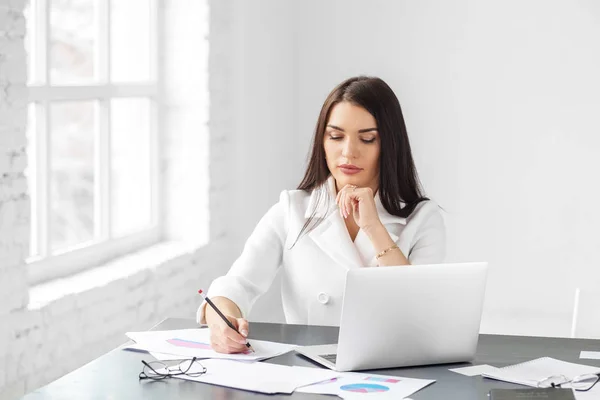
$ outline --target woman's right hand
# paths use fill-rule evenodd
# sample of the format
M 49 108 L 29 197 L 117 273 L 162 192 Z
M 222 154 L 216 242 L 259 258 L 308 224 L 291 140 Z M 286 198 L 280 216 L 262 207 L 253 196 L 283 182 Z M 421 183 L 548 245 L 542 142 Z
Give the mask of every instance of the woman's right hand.
M 209 326 L 211 346 L 216 352 L 229 354 L 234 353 L 241 353 L 247 351 L 246 340 L 249 330 L 249 324 L 247 320 L 243 318 L 238 318 L 229 315 L 225 315 L 228 319 L 237 329 L 241 333 L 239 333 L 232 329 L 219 317 L 210 319 L 212 321 L 207 321 Z

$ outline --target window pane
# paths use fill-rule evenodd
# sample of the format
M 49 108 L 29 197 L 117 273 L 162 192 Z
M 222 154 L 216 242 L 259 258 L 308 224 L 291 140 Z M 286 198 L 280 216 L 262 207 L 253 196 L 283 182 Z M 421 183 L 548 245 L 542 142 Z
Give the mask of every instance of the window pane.
M 50 159 L 51 166 L 50 177 L 50 230 L 49 237 L 51 251 L 79 244 L 94 238 L 94 133 L 96 124 L 95 117 L 95 102 L 91 101 L 81 102 L 63 102 L 51 104 Z
M 111 104 L 111 210 L 112 214 L 111 223 L 113 237 L 121 236 L 148 227 L 151 222 L 151 182 L 150 159 L 150 102 L 146 99 L 127 98 L 129 99 L 112 99 Z
M 151 40 L 150 23 L 150 0 L 112 0 L 111 6 L 111 80 L 116 81 L 145 81 L 150 79 L 150 44 Z
M 96 41 L 96 32 L 94 0 L 50 0 L 50 79 L 52 84 L 73 84 L 89 82 L 93 80 L 95 71 L 94 56 Z

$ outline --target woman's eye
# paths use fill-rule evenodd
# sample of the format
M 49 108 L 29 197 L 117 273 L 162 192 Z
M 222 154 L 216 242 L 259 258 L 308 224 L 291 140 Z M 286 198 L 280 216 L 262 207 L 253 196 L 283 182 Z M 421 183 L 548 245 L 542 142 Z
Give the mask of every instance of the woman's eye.
M 340 136 L 334 136 L 330 135 L 330 139 L 333 140 L 340 140 L 344 137 Z
M 371 138 L 373 139 L 363 139 L 361 140 L 365 143 L 373 143 L 375 140 L 375 138 Z

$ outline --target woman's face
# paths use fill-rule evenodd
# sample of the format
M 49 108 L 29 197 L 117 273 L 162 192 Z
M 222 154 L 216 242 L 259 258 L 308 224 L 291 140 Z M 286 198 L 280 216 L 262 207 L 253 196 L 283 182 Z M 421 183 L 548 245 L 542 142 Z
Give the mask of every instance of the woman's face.
M 327 165 L 336 182 L 336 186 L 338 191 L 346 185 L 351 184 L 360 187 L 371 187 L 375 193 L 378 188 L 379 171 L 380 140 L 375 119 L 370 113 L 363 108 L 348 102 L 340 102 L 332 108 L 325 130 L 324 147 Z

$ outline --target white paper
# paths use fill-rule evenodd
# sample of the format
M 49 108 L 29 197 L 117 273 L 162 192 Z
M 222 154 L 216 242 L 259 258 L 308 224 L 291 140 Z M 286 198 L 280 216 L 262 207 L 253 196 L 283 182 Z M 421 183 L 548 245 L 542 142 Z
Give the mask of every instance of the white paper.
M 280 393 L 290 394 L 298 387 L 335 378 L 339 373 L 326 369 L 279 365 L 268 363 L 246 363 L 229 360 L 209 359 L 199 361 L 206 369 L 206 373 L 197 377 L 182 375 L 176 378 L 199 382 L 269 394 Z M 190 372 L 202 369 L 200 365 L 191 368 Z
M 123 349 L 128 350 L 138 351 L 148 353 L 152 356 L 159 361 L 172 361 L 185 360 L 190 358 L 186 356 L 163 353 L 148 351 L 145 349 L 143 345 L 133 344 L 126 344 L 122 346 Z
M 308 386 L 302 387 L 296 390 L 297 392 L 336 395 L 345 399 L 365 398 L 390 399 L 402 399 L 409 396 L 436 381 L 430 380 L 409 378 L 371 374 L 355 373 L 340 373 L 338 377 L 332 379 L 326 382 L 322 382 Z
M 227 354 L 219 353 L 210 348 L 210 329 L 186 329 L 184 330 L 132 332 L 125 333 L 131 340 L 136 341 L 135 345 L 125 345 L 123 348 L 148 351 L 159 360 L 174 360 L 193 357 L 202 358 L 213 358 L 254 361 L 262 360 L 280 355 L 292 350 L 297 346 L 288 344 L 256 340 L 249 340 L 255 352 L 249 351 L 245 353 L 233 354 Z
M 150 352 L 148 353 L 158 361 L 166 362 L 167 361 L 179 361 L 189 359 L 188 357 L 163 353 Z M 241 360 L 237 359 L 233 361 L 244 363 L 252 363 L 259 362 L 259 360 Z
M 483 364 L 485 365 L 476 365 L 467 367 L 448 369 L 450 371 L 461 374 L 467 376 L 477 376 L 483 373 L 489 373 L 496 372 L 498 368 L 489 365 Z
M 581 351 L 580 355 L 580 359 L 600 359 L 600 352 L 594 351 Z

